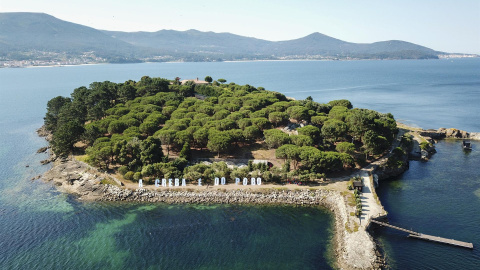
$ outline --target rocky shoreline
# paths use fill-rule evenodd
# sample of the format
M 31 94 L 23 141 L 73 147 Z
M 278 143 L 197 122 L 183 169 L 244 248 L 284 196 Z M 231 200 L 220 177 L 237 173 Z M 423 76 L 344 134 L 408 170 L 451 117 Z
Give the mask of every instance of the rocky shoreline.
M 453 128 L 445 129 L 447 128 L 432 129 L 426 130 L 418 128 L 409 127 L 404 125 L 400 123 L 399 126 L 409 131 L 413 137 L 414 141 L 413 149 L 409 152 L 409 158 L 413 160 L 417 160 L 428 161 L 432 155 L 436 153 L 435 144 L 438 140 L 444 140 L 442 139 L 451 140 L 480 140 L 480 133 L 469 132 Z M 422 149 L 420 146 L 422 142 L 428 142 L 429 144 Z
M 420 130 L 420 135 L 424 136 L 425 137 L 429 137 L 436 140 L 443 139 L 455 139 L 476 140 L 480 140 L 480 133 L 467 132 L 467 131 L 460 130 L 453 128 L 445 129 L 447 128 L 441 128 L 436 130 L 432 129 L 426 130 Z

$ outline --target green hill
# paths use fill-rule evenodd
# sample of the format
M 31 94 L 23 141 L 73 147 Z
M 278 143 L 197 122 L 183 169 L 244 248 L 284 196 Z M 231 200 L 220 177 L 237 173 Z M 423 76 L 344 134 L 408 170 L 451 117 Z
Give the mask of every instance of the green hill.
M 319 33 L 315 33 L 299 39 L 275 42 L 240 36 L 228 33 L 201 32 L 196 30 L 180 31 L 163 30 L 156 32 L 115 32 L 103 31 L 111 36 L 134 45 L 159 49 L 180 54 L 197 54 L 229 60 L 229 57 L 262 58 L 276 58 L 287 57 L 308 58 L 308 56 L 343 58 L 349 57 L 354 58 L 378 58 L 382 59 L 389 58 L 401 59 L 406 58 L 435 58 L 441 53 L 425 47 L 404 41 L 387 41 L 368 44 L 361 44 L 346 42 Z
M 20 52 L 35 50 L 39 51 L 56 52 L 64 52 L 68 54 L 80 54 L 86 52 L 94 51 L 99 56 L 117 56 L 132 57 L 138 49 L 134 46 L 121 40 L 115 39 L 95 29 L 88 27 L 60 20 L 50 15 L 39 13 L 0 13 L 0 44 L 3 53 Z
M 293 40 L 275 42 L 226 33 L 203 32 L 195 30 L 182 31 L 164 30 L 153 32 L 123 32 L 103 31 L 77 24 L 60 20 L 50 15 L 39 13 L 0 13 L 0 56 L 5 60 L 17 60 L 22 59 L 33 60 L 49 52 L 66 54 L 75 57 L 88 53 L 104 58 L 111 62 L 132 60 L 153 61 L 181 60 L 186 61 L 215 61 L 249 59 L 353 59 L 403 59 L 438 58 L 438 54 L 444 54 L 428 48 L 407 42 L 394 40 L 365 44 L 347 42 L 318 33 L 314 33 L 305 37 Z
M 169 51 L 177 51 L 185 53 L 239 54 L 256 54 L 263 47 L 268 46 L 271 42 L 263 40 L 226 33 L 203 32 L 195 30 L 182 31 L 166 30 L 162 30 L 155 32 L 131 32 L 133 33 L 104 31 L 104 33 L 108 34 L 113 37 L 131 44 L 146 47 L 161 49 Z
M 346 57 L 359 58 L 421 58 L 435 58 L 441 53 L 425 47 L 404 41 L 386 41 L 367 44 L 353 43 L 347 42 L 324 35 L 320 33 L 314 33 L 303 38 L 292 40 L 273 43 L 265 49 L 279 56 L 298 55 L 319 55 L 337 57 L 342 58 Z

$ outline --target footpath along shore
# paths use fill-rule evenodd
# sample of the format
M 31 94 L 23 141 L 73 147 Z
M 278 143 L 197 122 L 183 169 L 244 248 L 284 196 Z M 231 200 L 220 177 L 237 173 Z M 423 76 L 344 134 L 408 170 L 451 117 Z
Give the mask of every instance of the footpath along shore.
M 359 171 L 355 172 L 350 176 L 337 179 L 330 179 L 326 183 L 316 186 L 308 186 L 265 184 L 255 186 L 230 183 L 226 185 L 213 186 L 190 184 L 184 187 L 157 187 L 151 185 L 140 188 L 135 183 L 123 183 L 119 185 L 101 184 L 106 179 L 114 179 L 112 175 L 105 174 L 90 166 L 75 159 L 55 160 L 52 168 L 42 176 L 43 180 L 52 182 L 60 191 L 75 194 L 79 200 L 88 201 L 113 201 L 154 203 L 158 202 L 180 204 L 194 203 L 203 204 L 280 204 L 322 206 L 331 210 L 335 218 L 335 229 L 334 242 L 338 268 L 345 269 L 379 269 L 385 266 L 383 257 L 374 240 L 368 232 L 371 219 L 382 218 L 387 214 L 375 193 L 375 184 L 378 180 L 394 176 L 403 173 L 408 167 L 408 162 L 406 167 L 394 172 L 386 172 L 381 169 L 381 165 L 387 161 L 387 155 Z M 454 129 L 434 131 L 426 131 L 399 124 L 400 131 L 393 146 L 397 146 L 400 138 L 405 131 L 413 135 L 417 145 L 434 137 L 437 139 L 454 137 L 460 139 L 480 139 L 480 134 L 462 132 Z M 356 207 L 352 191 L 347 190 L 347 180 L 352 176 L 358 176 L 363 178 L 364 188 L 361 198 L 362 212 L 360 218 L 355 216 Z

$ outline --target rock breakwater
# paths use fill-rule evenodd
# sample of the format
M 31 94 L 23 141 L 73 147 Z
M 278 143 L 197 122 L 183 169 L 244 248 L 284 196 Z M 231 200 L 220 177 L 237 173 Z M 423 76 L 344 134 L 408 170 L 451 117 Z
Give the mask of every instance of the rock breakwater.
M 184 189 L 164 189 L 158 190 L 140 189 L 132 190 L 124 189 L 111 185 L 105 185 L 103 192 L 103 196 L 98 200 L 103 201 L 119 201 L 152 202 L 159 202 L 180 204 L 187 203 L 212 204 L 283 204 L 306 205 L 324 205 L 326 197 L 330 195 L 330 191 L 320 190 L 311 191 L 305 190 L 296 191 L 288 190 L 279 190 L 271 189 L 260 191 L 247 190 L 243 189 L 233 190 L 222 190 L 218 189 L 191 191 Z

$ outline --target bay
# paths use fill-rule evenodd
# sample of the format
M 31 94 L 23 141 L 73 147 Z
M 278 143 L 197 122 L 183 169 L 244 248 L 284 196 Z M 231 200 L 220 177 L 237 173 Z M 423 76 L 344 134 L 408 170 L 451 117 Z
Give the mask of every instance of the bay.
M 49 168 L 38 164 L 46 154 L 34 154 L 37 149 L 47 144 L 35 135 L 35 129 L 42 125 L 47 100 L 59 95 L 68 96 L 74 88 L 98 81 L 122 82 L 130 79 L 138 80 L 143 76 L 190 79 L 210 75 L 215 79 L 224 78 L 229 82 L 259 86 L 300 100 L 310 96 L 320 103 L 343 98 L 351 100 L 354 106 L 393 113 L 396 118 L 408 124 L 425 128 L 453 127 L 480 133 L 480 63 L 479 59 L 454 59 L 456 60 L 344 61 L 228 62 L 224 63 L 156 63 L 13 69 L 0 69 L 0 251 L 0 269 L 111 269 L 152 268 L 218 269 L 229 268 L 322 269 L 332 267 L 332 215 L 321 208 L 227 206 L 202 207 L 194 206 L 91 204 L 79 203 L 70 196 L 58 193 L 51 185 L 29 180 Z M 475 150 L 468 156 L 457 156 L 460 147 L 454 143 L 441 142 L 434 160 L 427 163 L 412 162 L 411 169 L 398 180 L 386 182 L 380 186 L 380 197 L 392 221 L 412 226 L 423 232 L 480 243 L 477 233 L 472 231 L 474 224 L 479 224 L 479 211 L 471 211 L 480 207 L 480 185 L 476 168 L 479 160 Z M 376 232 L 392 265 L 399 269 L 431 268 L 440 269 L 472 269 L 479 261 L 478 248 L 471 252 L 425 243 L 420 244 L 386 230 Z M 426 226 L 429 217 L 443 213 L 431 232 Z M 402 204 L 403 196 L 412 202 L 421 197 L 422 208 Z M 405 185 L 400 197 L 396 196 L 400 185 Z M 444 196 L 425 196 L 439 191 Z M 450 166 L 457 170 L 439 170 Z M 451 258 L 463 262 L 456 265 Z M 450 252 L 454 257 L 441 256 Z M 464 182 L 452 181 L 461 178 Z

